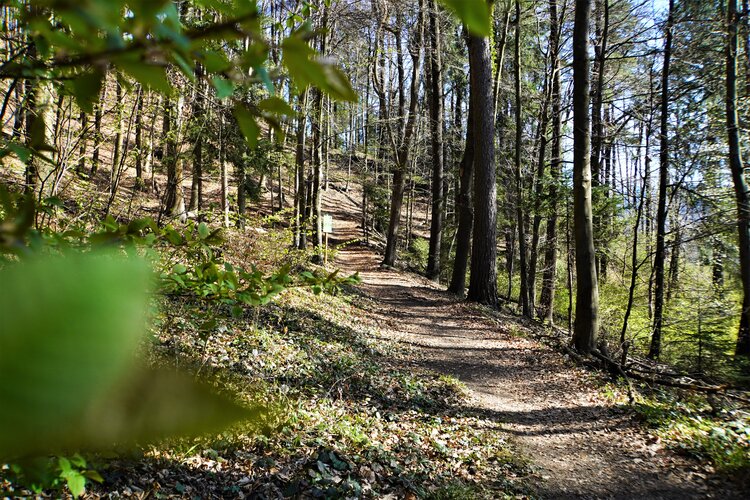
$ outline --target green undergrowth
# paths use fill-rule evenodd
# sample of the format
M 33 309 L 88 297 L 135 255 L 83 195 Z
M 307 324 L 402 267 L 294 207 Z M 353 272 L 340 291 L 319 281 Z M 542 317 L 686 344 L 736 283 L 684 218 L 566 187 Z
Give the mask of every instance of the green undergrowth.
M 712 396 L 697 395 L 669 389 L 648 389 L 643 386 L 638 394 L 633 408 L 637 417 L 649 427 L 655 436 L 667 447 L 678 453 L 711 463 L 718 472 L 737 478 L 750 479 L 750 413 L 740 409 L 733 409 L 730 402 L 720 402 Z M 625 402 L 623 390 L 610 388 L 608 395 L 620 401 Z
M 403 498 L 499 498 L 516 491 L 527 465 L 510 450 L 499 422 L 465 409 L 468 395 L 456 379 L 413 368 L 409 351 L 385 339 L 377 328 L 355 304 L 358 297 L 317 295 L 301 288 L 284 293 L 274 304 L 247 310 L 237 319 L 219 305 L 207 310 L 185 301 L 174 300 L 162 307 L 153 330 L 153 354 L 159 361 L 190 366 L 192 370 L 222 386 L 236 390 L 250 401 L 264 401 L 271 409 L 263 422 L 234 428 L 220 436 L 196 440 L 174 440 L 149 448 L 133 458 L 104 461 L 101 471 L 105 481 L 99 492 L 149 492 L 156 497 L 179 495 L 207 498 L 245 495 L 324 498 L 379 497 L 390 494 Z M 207 317 L 215 318 L 210 332 L 200 331 Z

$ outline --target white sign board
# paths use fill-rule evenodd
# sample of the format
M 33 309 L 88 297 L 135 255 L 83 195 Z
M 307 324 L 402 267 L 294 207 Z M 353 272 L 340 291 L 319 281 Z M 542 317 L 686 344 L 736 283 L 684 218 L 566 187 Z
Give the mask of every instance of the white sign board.
M 332 233 L 333 231 L 333 217 L 330 215 L 324 215 L 323 218 L 323 232 L 326 233 Z

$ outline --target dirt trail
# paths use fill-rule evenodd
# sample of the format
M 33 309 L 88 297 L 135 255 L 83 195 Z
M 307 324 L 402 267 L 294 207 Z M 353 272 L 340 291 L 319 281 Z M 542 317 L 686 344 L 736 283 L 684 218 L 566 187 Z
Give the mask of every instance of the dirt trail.
M 538 343 L 516 334 L 523 328 L 517 317 L 490 318 L 452 296 L 436 285 L 419 276 L 380 268 L 381 257 L 365 245 L 347 245 L 338 253 L 336 265 L 349 272 L 358 271 L 363 279 L 361 290 L 376 301 L 378 309 L 371 312 L 387 335 L 415 347 L 419 355 L 416 362 L 456 377 L 465 383 L 474 397 L 477 407 L 504 424 L 520 452 L 531 461 L 533 473 L 528 482 L 536 495 L 548 498 L 655 498 L 676 499 L 741 497 L 729 485 L 708 477 L 700 466 L 668 452 L 638 427 L 629 412 L 606 401 L 596 390 L 592 375 L 568 362 L 565 357 Z M 343 193 L 333 187 L 324 196 L 324 210 L 335 215 L 333 244 L 360 239 L 358 193 Z

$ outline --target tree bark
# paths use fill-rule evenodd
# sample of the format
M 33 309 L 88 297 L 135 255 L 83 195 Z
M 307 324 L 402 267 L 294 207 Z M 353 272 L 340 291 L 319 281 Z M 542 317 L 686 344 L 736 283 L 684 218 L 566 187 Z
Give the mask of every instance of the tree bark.
M 465 293 L 466 271 L 471 248 L 471 241 L 473 222 L 472 187 L 474 164 L 474 150 L 475 144 L 474 129 L 475 111 L 470 94 L 465 146 L 463 156 L 459 168 L 459 190 L 457 198 L 458 223 L 456 239 L 456 249 L 451 281 L 448 291 L 462 297 Z M 472 43 L 469 38 L 468 44 Z
M 420 0 L 420 9 L 419 18 L 410 48 L 410 52 L 412 60 L 412 68 L 409 107 L 403 137 L 397 150 L 391 197 L 389 223 L 386 238 L 386 246 L 383 264 L 387 266 L 394 266 L 396 258 L 398 235 L 405 188 L 405 172 L 408 167 L 413 137 L 416 126 L 416 113 L 418 104 L 419 76 L 421 53 L 423 42 L 423 36 L 425 9 L 424 0 Z M 383 88 L 375 89 L 380 96 L 384 95 Z M 392 137 L 392 131 L 388 134 Z M 395 140 L 390 141 L 395 144 Z
M 444 167 L 443 144 L 443 99 L 442 90 L 443 84 L 441 50 L 441 38 L 437 4 L 435 0 L 429 0 L 430 22 L 431 59 L 430 72 L 431 79 L 430 98 L 430 118 L 432 141 L 432 213 L 428 259 L 426 274 L 429 280 L 439 281 L 441 265 L 441 249 L 445 200 L 443 190 L 444 186 L 443 171 Z
M 743 291 L 743 301 L 737 342 L 735 352 L 737 356 L 750 357 L 750 193 L 744 174 L 744 168 L 739 139 L 738 121 L 736 103 L 737 90 L 736 85 L 737 31 L 738 18 L 736 7 L 736 0 L 728 0 L 728 32 L 726 58 L 726 115 L 729 149 L 729 164 L 734 185 L 738 216 L 738 229 L 740 260 L 740 273 Z
M 137 100 L 135 122 L 135 164 L 136 176 L 134 190 L 141 191 L 145 190 L 145 185 L 143 173 L 143 111 L 144 91 L 142 88 L 137 91 L 136 96 Z
M 520 294 L 519 301 L 521 305 L 523 316 L 531 317 L 529 297 L 529 292 L 527 258 L 527 243 L 524 229 L 523 184 L 523 178 L 521 157 L 522 149 L 522 111 L 520 41 L 521 35 L 521 15 L 520 0 L 516 0 L 515 4 L 516 24 L 514 62 L 515 104 L 516 123 L 515 138 L 515 198 L 516 222 L 518 237 L 520 273 Z
M 296 137 L 295 170 L 296 174 L 295 187 L 294 240 L 295 246 L 299 249 L 305 249 L 306 245 L 306 228 L 305 205 L 305 157 L 306 125 L 307 121 L 306 108 L 307 97 L 309 90 L 305 88 L 299 97 Z
M 654 308 L 653 331 L 648 356 L 652 359 L 658 359 L 660 355 L 663 320 L 664 292 L 665 245 L 667 210 L 667 190 L 669 163 L 668 115 L 669 111 L 669 77 L 672 41 L 672 35 L 674 0 L 670 0 L 668 18 L 666 28 L 666 38 L 662 76 L 660 131 L 660 139 L 659 192 L 657 214 L 657 224 L 656 247 L 654 259 Z
M 557 253 L 558 185 L 560 179 L 562 163 L 561 144 L 561 86 L 559 52 L 560 48 L 560 23 L 558 19 L 557 0 L 550 0 L 549 4 L 551 24 L 550 55 L 551 59 L 550 64 L 552 75 L 551 104 L 552 110 L 552 128 L 551 151 L 550 178 L 548 193 L 548 198 L 550 206 L 546 229 L 545 264 L 542 281 L 542 291 L 540 299 L 542 318 L 549 323 L 553 323 L 555 289 L 556 283 Z
M 573 40 L 573 102 L 574 124 L 574 163 L 573 167 L 574 225 L 576 252 L 576 305 L 574 335 L 573 339 L 576 348 L 579 352 L 588 353 L 595 348 L 599 327 L 598 306 L 599 298 L 595 259 L 591 191 L 592 186 L 590 158 L 590 125 L 589 95 L 590 85 L 589 58 L 588 52 L 591 0 L 576 0 Z
M 496 234 L 496 189 L 494 127 L 494 105 L 492 83 L 492 66 L 489 39 L 471 35 L 469 46 L 470 77 L 471 83 L 471 99 L 475 112 L 473 117 L 475 138 L 474 191 L 474 217 L 470 283 L 468 295 L 468 300 L 496 307 L 497 303 Z
M 202 209 L 203 195 L 203 146 L 205 111 L 202 78 L 203 71 L 201 66 L 197 65 L 196 69 L 195 96 L 193 100 L 193 118 L 194 124 L 192 133 L 196 135 L 194 137 L 192 170 L 191 191 L 189 210 L 194 212 Z

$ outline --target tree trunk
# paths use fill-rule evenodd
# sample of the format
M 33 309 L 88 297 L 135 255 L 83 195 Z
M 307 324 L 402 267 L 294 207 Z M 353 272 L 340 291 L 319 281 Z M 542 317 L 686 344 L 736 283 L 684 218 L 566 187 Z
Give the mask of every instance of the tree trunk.
M 195 141 L 193 148 L 193 157 L 191 191 L 189 210 L 193 212 L 202 210 L 203 192 L 203 131 L 205 119 L 204 104 L 204 99 L 202 81 L 202 68 L 199 64 L 196 68 L 195 96 L 193 102 L 193 113 Z
M 552 109 L 552 131 L 551 150 L 550 179 L 548 194 L 549 205 L 549 215 L 546 230 L 545 264 L 542 282 L 542 290 L 540 301 L 542 312 L 541 317 L 549 323 L 553 323 L 555 289 L 556 283 L 557 253 L 558 184 L 560 180 L 562 163 L 561 144 L 561 86 L 559 52 L 560 48 L 560 24 L 558 20 L 557 0 L 550 0 L 549 5 L 550 9 L 551 27 L 550 53 L 551 60 L 550 64 L 552 75 L 551 105 Z
M 736 0 L 729 0 L 728 17 L 728 34 L 726 74 L 726 114 L 729 148 L 729 164 L 734 185 L 738 216 L 738 229 L 740 260 L 740 273 L 743 291 L 743 301 L 737 343 L 735 352 L 737 356 L 750 357 L 750 193 L 747 182 L 744 176 L 744 168 L 740 149 L 736 99 L 737 92 L 736 87 L 737 30 L 738 16 L 736 10 Z
M 309 90 L 305 88 L 302 92 L 299 97 L 296 137 L 295 170 L 296 174 L 295 189 L 294 237 L 295 241 L 295 246 L 299 249 L 305 249 L 306 245 L 305 188 L 305 157 L 306 125 L 307 121 L 306 108 L 307 97 Z
M 468 295 L 468 300 L 496 307 L 497 303 L 496 238 L 496 197 L 494 123 L 494 107 L 492 83 L 492 66 L 489 39 L 472 35 L 468 48 L 469 52 L 471 91 L 471 102 L 475 112 L 473 117 L 475 146 L 474 181 L 474 217 L 470 283 Z
M 648 356 L 652 359 L 658 359 L 661 351 L 661 343 L 663 320 L 664 290 L 665 245 L 667 210 L 667 190 L 669 163 L 669 148 L 668 125 L 669 101 L 669 76 L 672 41 L 672 35 L 674 0 L 669 0 L 669 14 L 666 27 L 666 37 L 662 75 L 660 133 L 659 198 L 658 197 L 656 248 L 654 259 L 654 308 L 653 331 Z
M 577 278 L 575 324 L 573 341 L 578 352 L 588 353 L 595 348 L 599 326 L 598 307 L 599 297 L 597 276 L 596 272 L 591 193 L 590 134 L 589 92 L 590 88 L 589 59 L 588 49 L 591 0 L 575 0 L 575 20 L 573 38 L 573 89 L 574 141 L 573 189 L 574 201 L 574 226 L 576 253 L 575 257 Z
M 87 146 L 88 136 L 88 116 L 85 112 L 81 111 L 79 116 L 80 130 L 79 158 L 77 167 L 77 171 L 80 175 L 85 171 L 86 163 Z
M 430 72 L 431 79 L 430 98 L 430 118 L 432 141 L 432 214 L 428 260 L 426 272 L 428 279 L 439 282 L 441 265 L 440 259 L 443 227 L 444 207 L 445 203 L 443 189 L 443 171 L 444 167 L 443 144 L 443 98 L 442 91 L 443 84 L 441 50 L 441 38 L 437 4 L 435 0 L 429 0 L 430 20 L 431 59 Z
M 540 231 L 542 216 L 542 199 L 544 195 L 546 156 L 546 150 L 548 142 L 547 131 L 549 119 L 549 106 L 551 86 L 551 72 L 555 69 L 550 69 L 545 73 L 544 92 L 539 129 L 539 138 L 537 168 L 534 188 L 532 234 L 530 249 L 530 256 L 528 272 L 528 297 L 530 313 L 536 314 L 536 280 L 538 263 Z
M 179 96 L 177 104 L 171 98 L 165 98 L 164 127 L 166 138 L 165 164 L 167 173 L 167 187 L 165 197 L 165 209 L 167 215 L 173 217 L 177 216 L 184 217 L 185 207 L 182 185 L 183 172 L 182 161 L 179 154 L 181 119 L 183 97 Z
M 515 196 L 516 222 L 518 238 L 520 273 L 520 294 L 519 301 L 521 305 L 523 315 L 531 318 L 529 295 L 527 257 L 527 247 L 526 234 L 524 230 L 523 183 L 523 178 L 521 157 L 522 149 L 522 113 L 520 44 L 521 32 L 521 15 L 520 0 L 516 0 L 515 6 L 516 20 L 514 63 L 515 103 L 516 124 L 515 137 Z
M 313 118 L 311 121 L 312 145 L 313 178 L 312 189 L 312 220 L 314 229 L 313 232 L 313 244 L 316 251 L 320 251 L 323 243 L 322 226 L 322 191 L 323 175 L 322 152 L 322 131 L 323 109 L 323 94 L 321 90 L 317 89 L 313 89 Z M 322 261 L 322 255 L 316 254 L 313 258 L 315 262 Z
M 466 271 L 471 248 L 471 241 L 473 221 L 472 190 L 474 163 L 474 150 L 475 144 L 474 129 L 475 111 L 470 94 L 465 145 L 463 156 L 459 168 L 459 189 L 457 198 L 458 224 L 456 238 L 456 249 L 451 281 L 448 291 L 462 297 L 465 293 Z M 467 42 L 471 44 L 471 38 Z
M 596 0 L 596 33 L 597 43 L 594 47 L 595 57 L 594 61 L 593 74 L 596 78 L 596 83 L 592 93 L 592 101 L 591 105 L 592 111 L 591 152 L 592 194 L 595 206 L 600 206 L 602 196 L 598 189 L 602 181 L 602 150 L 604 139 L 604 122 L 602 116 L 605 64 L 609 26 L 609 5 L 608 0 Z M 595 241 L 598 251 L 597 258 L 597 270 L 600 277 L 601 253 L 603 249 L 602 224 L 599 216 L 594 216 L 594 227 Z
M 420 0 L 420 13 L 416 31 L 412 36 L 410 50 L 412 61 L 412 70 L 409 107 L 403 136 L 396 155 L 396 163 L 393 178 L 390 209 L 389 223 L 386 236 L 386 246 L 383 264 L 387 266 L 394 266 L 396 258 L 399 228 L 405 188 L 405 172 L 409 165 L 413 135 L 416 127 L 416 118 L 418 102 L 420 60 L 423 41 L 423 36 L 425 11 L 424 0 Z M 380 95 L 385 95 L 382 88 L 376 91 Z
M 116 78 L 116 108 L 117 110 L 115 118 L 115 135 L 113 149 L 111 172 L 109 189 L 111 194 L 115 191 L 115 187 L 121 158 L 123 141 L 122 132 L 123 108 L 124 108 L 122 86 L 119 78 Z
M 100 161 L 100 150 L 103 137 L 102 132 L 102 123 L 104 104 L 106 97 L 107 84 L 106 73 L 102 82 L 102 87 L 101 94 L 95 108 L 94 121 L 94 140 L 92 156 L 91 172 L 90 174 L 92 178 L 95 176 L 98 170 Z
M 228 176 L 225 153 L 224 123 L 225 121 L 224 114 L 224 110 L 219 109 L 220 118 L 219 120 L 218 143 L 218 158 L 220 169 L 221 191 L 221 205 L 223 216 L 223 223 L 224 227 L 229 227 L 229 206 L 228 197 L 229 193 Z
M 136 94 L 137 103 L 136 107 L 135 126 L 135 164 L 136 176 L 134 190 L 141 191 L 145 190 L 145 184 L 143 172 L 143 112 L 144 92 L 144 88 L 139 88 Z

